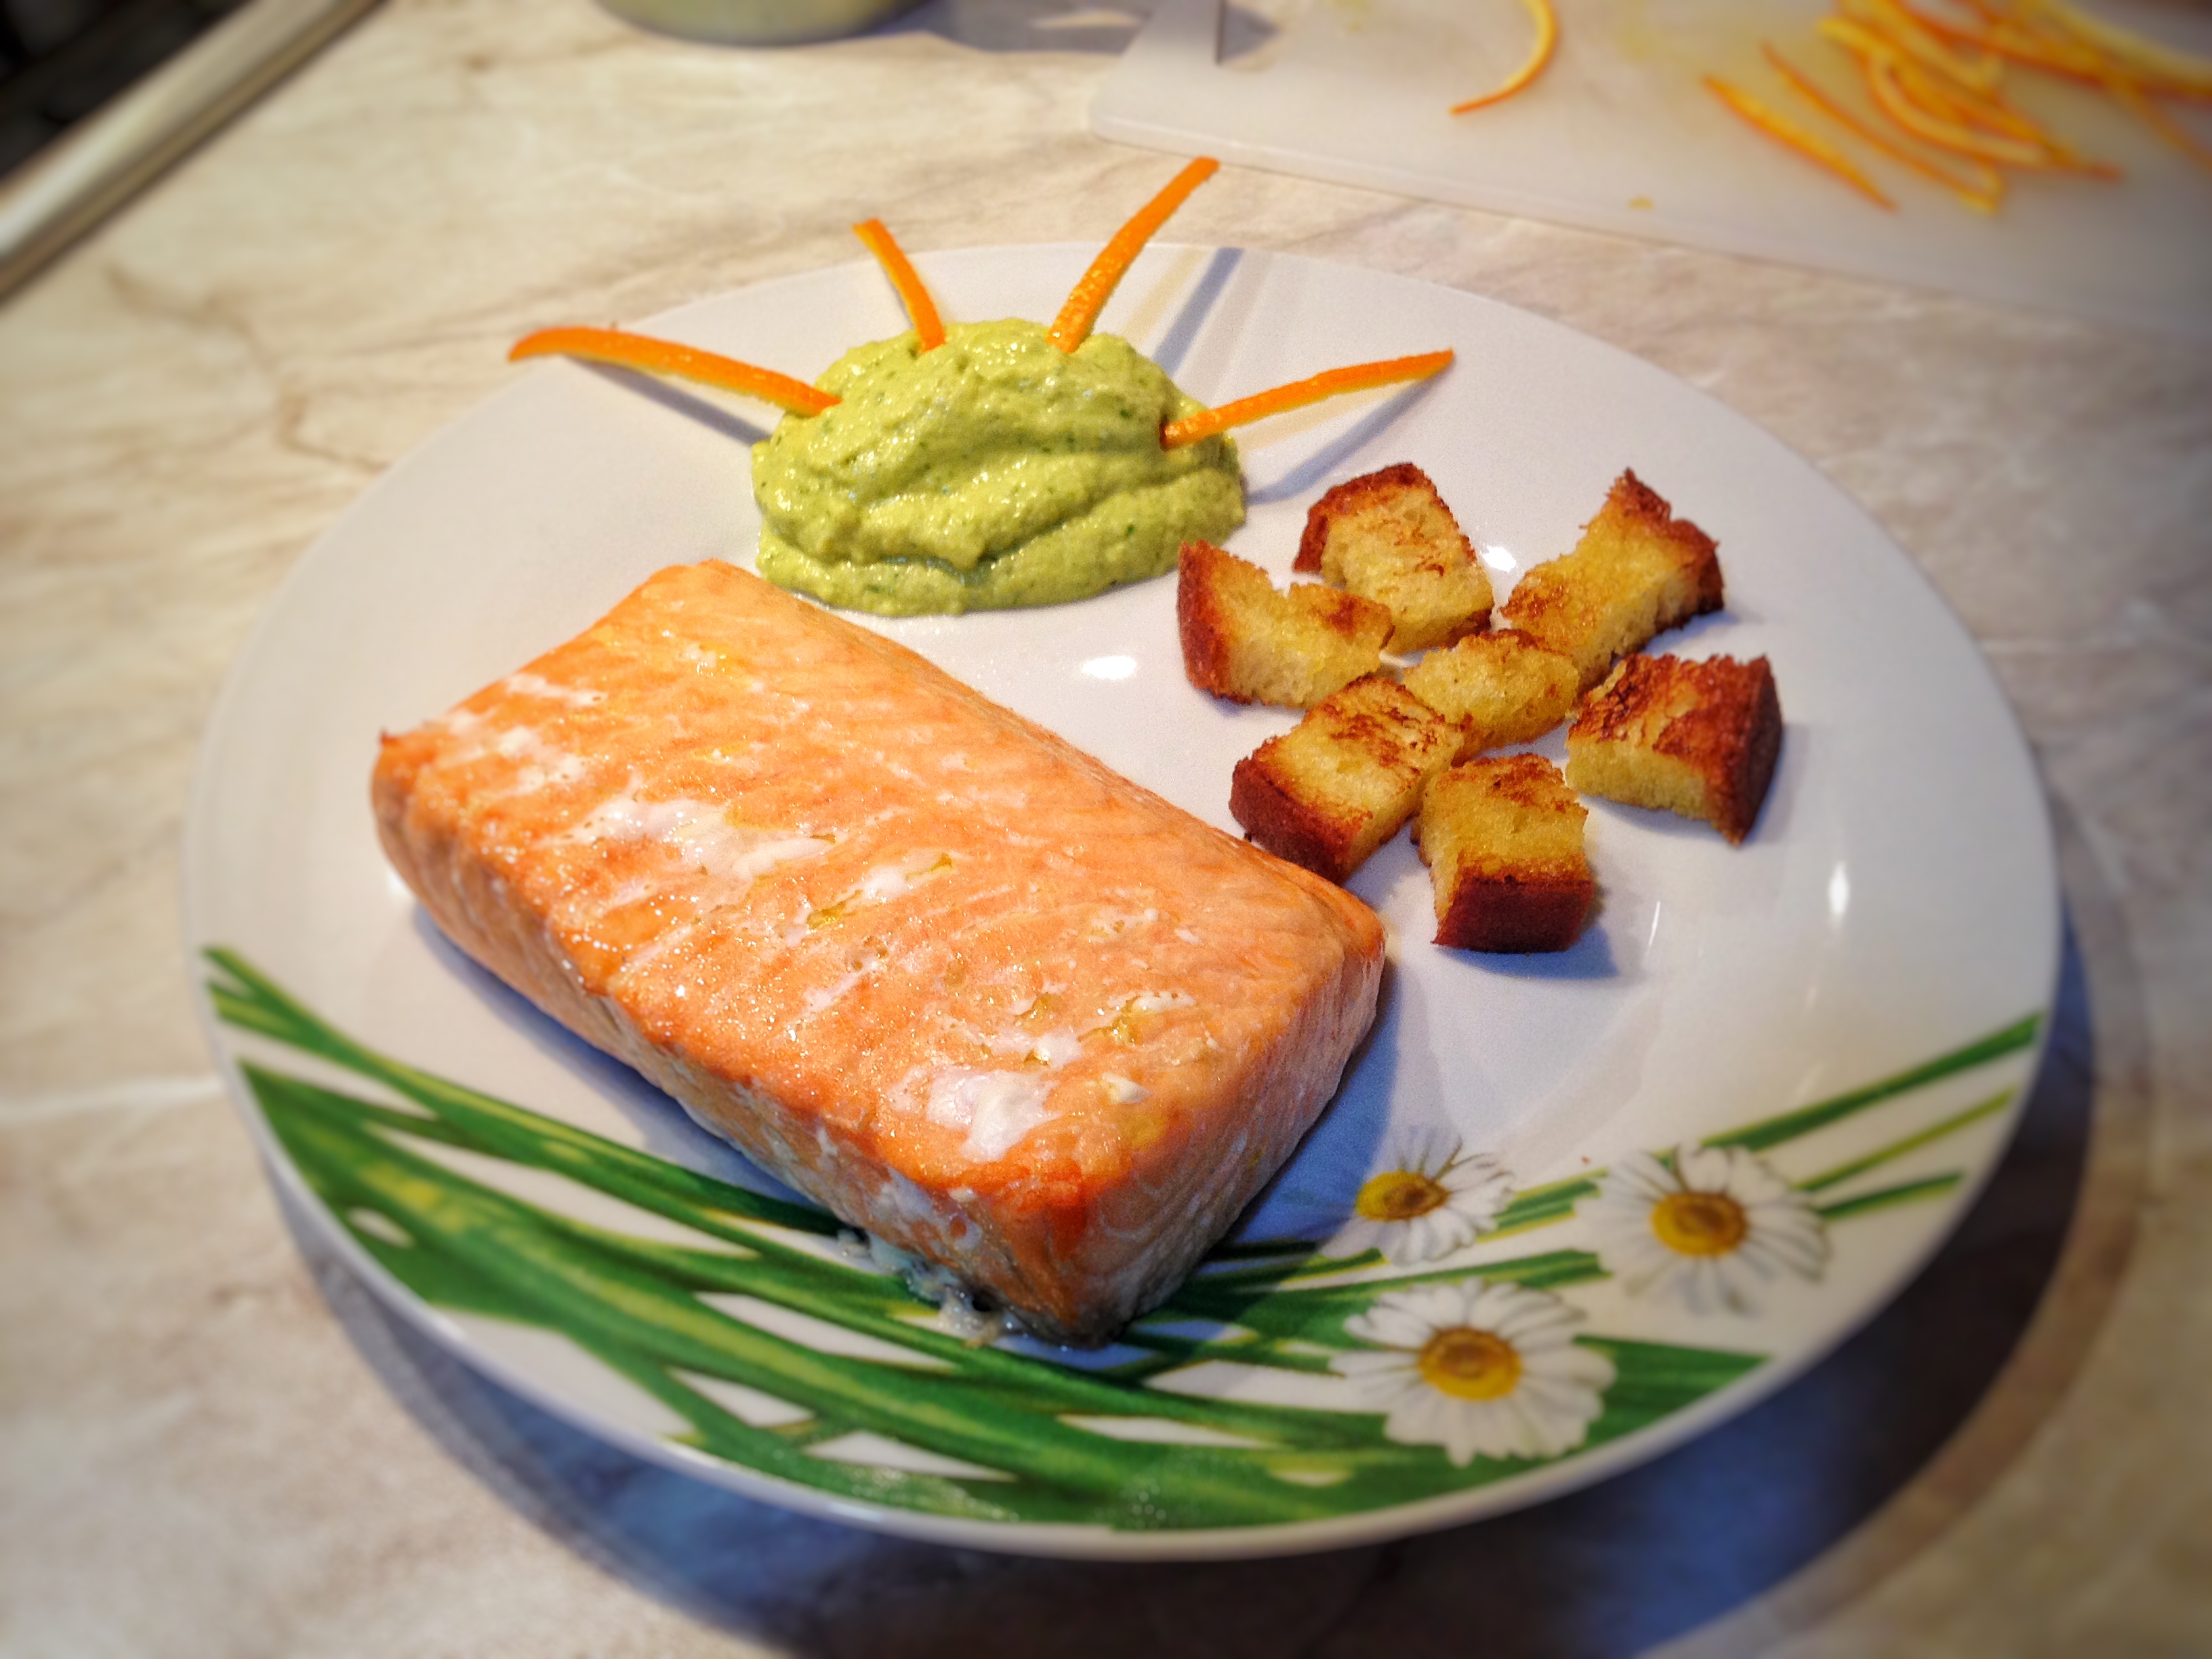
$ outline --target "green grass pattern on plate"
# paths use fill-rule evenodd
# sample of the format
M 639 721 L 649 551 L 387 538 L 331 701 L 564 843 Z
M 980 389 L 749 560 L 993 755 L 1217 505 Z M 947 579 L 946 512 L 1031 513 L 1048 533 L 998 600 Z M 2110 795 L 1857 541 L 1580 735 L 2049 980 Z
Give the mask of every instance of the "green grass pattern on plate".
M 702 1452 L 777 1479 L 847 1498 L 980 1521 L 1096 1524 L 1128 1529 L 1215 1528 L 1331 1518 L 1464 1491 L 1534 1466 L 1518 1459 L 1453 1465 L 1438 1448 L 1389 1440 L 1381 1415 L 1208 1398 L 1152 1385 L 1159 1375 L 1206 1359 L 1320 1375 L 1332 1353 L 1361 1346 L 1343 1325 L 1392 1288 L 1481 1275 L 1553 1290 L 1605 1277 L 1595 1255 L 1570 1248 L 1444 1269 L 1371 1276 L 1380 1257 L 1327 1258 L 1304 1240 L 1226 1246 L 1166 1304 L 1122 1339 L 1143 1357 L 1100 1370 L 963 1341 L 941 1329 L 898 1280 L 831 1247 L 840 1224 L 824 1211 L 765 1197 L 405 1066 L 351 1041 L 228 951 L 212 950 L 210 994 L 223 1021 L 381 1085 L 410 1105 L 401 1110 L 247 1060 L 241 1068 L 273 1131 L 310 1187 L 382 1267 L 428 1304 L 559 1333 L 660 1402 L 689 1426 L 683 1440 Z M 1762 1354 L 1587 1337 L 1617 1368 L 1583 1449 L 1644 1429 L 1756 1369 Z M 556 1175 L 695 1232 L 695 1247 L 592 1225 L 459 1174 L 439 1149 Z M 2033 1042 L 2033 1018 L 1896 1079 L 1770 1122 L 1803 1133 Z M 745 1296 L 896 1347 L 902 1362 L 831 1352 L 731 1316 L 702 1297 Z M 816 1454 L 826 1443 L 860 1432 L 974 1468 L 975 1474 L 921 1474 Z M 1566 1220 L 1593 1182 L 1583 1179 L 1516 1194 L 1499 1233 Z M 1831 1219 L 1950 1191 L 1964 1176 L 1954 1173 L 1858 1195 L 1826 1206 Z M 718 1384 L 735 1384 L 805 1412 L 803 1420 L 757 1427 L 715 1398 Z M 1096 1419 L 1139 1419 L 1226 1444 L 1120 1439 L 1084 1424 Z M 1171 1328 L 1177 1320 L 1229 1327 L 1210 1340 Z M 1856 1160 L 1852 1174 L 1894 1153 Z

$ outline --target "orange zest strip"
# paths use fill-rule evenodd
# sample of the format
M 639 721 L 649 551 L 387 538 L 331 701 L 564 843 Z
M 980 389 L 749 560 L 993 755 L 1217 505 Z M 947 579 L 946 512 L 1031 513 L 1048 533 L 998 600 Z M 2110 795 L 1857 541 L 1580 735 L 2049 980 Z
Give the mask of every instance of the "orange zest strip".
M 854 226 L 854 234 L 877 258 L 898 294 L 914 326 L 919 352 L 928 352 L 945 343 L 945 327 L 928 291 L 901 246 L 880 219 L 872 219 Z
M 1556 48 L 1559 33 L 1557 18 L 1550 0 L 1522 0 L 1535 25 L 1536 33 L 1530 52 L 1518 69 L 1493 91 L 1449 107 L 1449 114 L 1459 115 L 1504 101 L 1526 88 L 1539 76 L 1548 64 Z
M 1830 171 L 1886 210 L 1895 211 L 1895 204 L 1875 185 L 1843 151 L 1822 136 L 1786 119 L 1740 89 L 1710 75 L 1703 79 L 1705 86 L 1741 118 L 1758 130 L 1796 150 Z
M 2084 54 L 2064 52 L 2047 48 L 2040 39 L 2009 30 L 1982 36 L 1966 37 L 1984 45 L 1999 55 L 2030 67 L 2084 82 L 2094 81 L 2094 62 Z
M 2057 155 L 2043 144 L 1990 134 L 1968 126 L 1942 108 L 1930 108 L 1914 97 L 1911 88 L 1929 89 L 1935 83 L 1885 40 L 1840 18 L 1831 16 L 1819 20 L 1819 32 L 1852 52 L 1859 61 L 1875 103 L 1890 118 L 1911 134 L 1952 150 L 1983 160 L 2030 168 L 2047 169 L 2079 165 L 2069 156 Z
M 1064 352 L 1073 353 L 1089 335 L 1100 313 L 1138 254 L 1185 199 L 1218 169 L 1218 161 L 1203 156 L 1189 163 L 1173 180 L 1115 234 L 1068 296 L 1048 333 L 1050 342 Z
M 2068 144 L 2034 123 L 1996 94 L 1975 93 L 1954 85 L 1948 86 L 1912 61 L 1899 58 L 1891 65 L 1905 93 L 1927 113 L 2002 138 L 2014 139 L 2043 149 L 2050 167 L 2109 178 L 2119 177 L 2118 170 L 2106 164 L 2087 161 Z
M 814 415 L 839 403 L 840 398 L 787 375 L 696 348 L 616 330 L 564 326 L 542 331 L 519 341 L 510 350 L 509 362 L 557 355 L 605 362 L 657 374 L 684 379 L 767 401 L 796 414 Z
M 1984 98 L 1944 84 L 1911 60 L 1899 58 L 1889 66 L 1907 97 L 1928 115 L 1999 141 L 2017 141 L 2042 151 L 2042 161 L 2021 163 L 2109 178 L 2120 177 L 2118 168 L 2085 160 L 2073 149 L 1999 100 Z
M 2212 149 L 2161 111 L 2141 87 L 2124 76 L 2114 75 L 2109 78 L 2099 77 L 2108 91 L 2153 130 L 2154 133 L 2179 150 L 2197 166 L 2212 172 Z
M 1990 132 L 2041 145 L 2055 153 L 2065 152 L 2064 145 L 1999 99 L 1978 97 L 1964 94 L 1921 72 L 1911 64 L 1899 64 L 1900 80 L 1907 80 L 1913 97 L 1925 107 Z
M 1969 62 L 1953 49 L 1950 42 L 1895 0 L 1838 0 L 1840 12 L 1937 74 L 1977 92 L 1991 93 L 2002 74 L 2002 65 L 1985 48 L 1980 62 Z
M 1963 1 L 1983 21 L 1979 33 L 1952 20 L 1930 15 L 1898 2 L 1923 27 L 1956 44 L 1973 46 L 2023 64 L 2111 90 L 2109 76 L 2117 73 L 2149 94 L 2202 100 L 2212 98 L 2212 64 L 2132 36 L 2124 36 L 2142 55 L 2131 57 L 2094 45 L 2089 34 L 2069 24 L 2085 24 L 2118 38 L 2124 33 L 2072 10 L 2045 5 L 2005 11 L 1975 0 Z M 2032 13 L 2044 11 L 2050 21 L 2039 21 Z
M 1901 144 L 1835 100 L 1769 43 L 1762 42 L 1762 49 L 1769 62 L 1802 97 L 1875 148 L 1905 166 L 1951 190 L 1967 207 L 1984 213 L 1996 213 L 2005 189 L 2001 176 L 1985 162 L 1972 161 L 1980 176 L 1973 182 L 1962 181 Z
M 1426 379 L 1452 364 L 1455 353 L 1449 349 L 1340 368 L 1168 422 L 1161 431 L 1163 450 L 1184 447 L 1234 428 L 1346 393 Z
M 2037 14 L 2048 18 L 2067 35 L 2130 79 L 2171 83 L 2172 89 L 2197 97 L 2212 96 L 2212 60 L 2168 47 L 2084 13 L 2063 0 L 2033 0 L 2021 8 L 2031 28 Z
M 2040 147 L 1985 135 L 1923 108 L 1910 95 L 1899 78 L 1895 61 L 1868 58 L 1861 59 L 1870 92 L 1878 106 L 1901 126 L 1918 137 L 1956 152 L 1989 161 L 2031 168 L 2049 168 L 2051 160 Z
M 2087 161 L 2065 143 L 2013 112 L 1976 100 L 1972 96 L 1942 86 L 1910 61 L 1895 59 L 1885 70 L 1910 101 L 1935 122 L 1951 124 L 1958 131 L 1971 134 L 1984 144 L 2020 143 L 2029 147 L 2029 153 L 2016 159 L 2014 165 L 2080 173 L 2107 179 L 2120 178 L 2120 169 L 2109 164 Z

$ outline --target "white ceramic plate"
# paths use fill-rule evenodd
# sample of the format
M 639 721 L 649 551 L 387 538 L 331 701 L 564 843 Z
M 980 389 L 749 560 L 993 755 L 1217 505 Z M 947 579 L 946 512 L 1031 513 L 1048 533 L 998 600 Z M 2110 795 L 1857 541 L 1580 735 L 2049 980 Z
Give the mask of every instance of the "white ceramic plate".
M 769 1500 L 913 1535 L 1024 1552 L 1164 1558 L 1317 1549 L 1523 1506 L 1645 1459 L 1772 1392 L 1881 1308 L 1941 1242 L 2000 1152 L 2039 1054 L 2059 939 L 2049 834 L 2027 750 L 1971 640 L 1894 544 L 1814 469 L 1739 416 L 1646 364 L 1553 325 L 1458 291 L 1291 258 L 1159 246 L 1143 257 L 1103 322 L 1153 354 L 1194 396 L 1217 402 L 1343 362 L 1453 346 L 1458 365 L 1427 386 L 1285 416 L 1243 437 L 1251 516 L 1231 545 L 1285 578 L 1306 507 L 1328 483 L 1401 459 L 1430 472 L 1499 578 L 1565 550 L 1626 465 L 1719 539 L 1729 603 L 1660 647 L 1771 659 L 1788 722 L 1780 770 L 1754 835 L 1733 848 L 1701 825 L 1594 801 L 1588 831 L 1602 908 L 1571 952 L 1516 960 L 1435 948 L 1427 876 L 1402 834 L 1354 878 L 1392 935 L 1384 1014 L 1334 1106 L 1227 1249 L 1178 1299 L 1102 1354 L 960 1345 L 932 1313 L 636 1078 L 566 1036 L 447 947 L 384 864 L 365 802 L 377 735 L 428 718 L 584 627 L 657 567 L 711 556 L 748 563 L 757 530 L 744 447 L 763 421 L 611 371 L 542 365 L 408 458 L 331 527 L 301 562 L 234 672 L 207 737 L 187 839 L 187 924 L 210 959 L 209 1031 L 272 1169 L 369 1283 L 437 1340 L 530 1399 L 637 1453 Z M 1218 703 L 1183 679 L 1168 579 L 1057 609 L 872 624 L 1223 828 L 1232 763 L 1293 716 Z M 811 379 L 847 347 L 904 325 L 885 282 L 863 262 L 685 307 L 651 329 Z M 1091 249 L 975 249 L 919 262 L 949 317 L 1052 316 Z M 1358 1220 L 1363 1182 L 1457 1152 L 1455 1208 L 1393 1229 Z

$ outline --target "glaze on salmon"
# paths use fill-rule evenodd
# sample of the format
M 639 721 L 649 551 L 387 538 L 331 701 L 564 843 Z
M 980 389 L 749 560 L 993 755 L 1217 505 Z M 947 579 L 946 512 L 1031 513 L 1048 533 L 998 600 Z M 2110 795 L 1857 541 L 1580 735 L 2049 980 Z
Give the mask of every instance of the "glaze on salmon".
M 944 1267 L 1054 1340 L 1095 1343 L 1168 1294 L 1284 1160 L 1326 1103 L 1374 1013 L 1383 946 L 1378 919 L 1345 891 L 1204 824 L 886 640 L 726 564 L 662 570 L 588 631 L 411 732 L 386 738 L 372 787 L 380 836 L 394 866 L 453 941 L 552 1017 L 635 1067 L 757 1163 L 854 1224 Z

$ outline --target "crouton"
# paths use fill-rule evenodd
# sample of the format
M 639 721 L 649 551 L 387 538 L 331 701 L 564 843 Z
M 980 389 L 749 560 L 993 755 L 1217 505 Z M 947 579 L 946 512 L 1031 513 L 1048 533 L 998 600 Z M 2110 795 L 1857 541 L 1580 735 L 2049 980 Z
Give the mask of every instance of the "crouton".
M 1405 688 L 1461 727 L 1462 737 L 1457 759 L 1466 759 L 1484 750 L 1534 740 L 1559 723 L 1571 711 L 1580 690 L 1578 669 L 1572 659 L 1540 646 L 1528 634 L 1510 629 L 1466 637 L 1447 650 L 1430 652 L 1405 675 Z
M 1624 659 L 1601 687 L 1589 696 L 1568 734 L 1567 782 L 1579 791 L 1630 805 L 1663 809 L 1712 823 L 1732 843 L 1741 843 L 1756 822 L 1778 756 L 1784 723 L 1771 667 L 1764 656 L 1743 664 L 1724 656 L 1698 662 L 1667 656 L 1634 656 Z
M 1206 542 L 1185 543 L 1179 558 L 1177 613 L 1186 673 L 1193 685 L 1237 702 L 1308 708 L 1376 668 L 1392 628 L 1390 614 L 1382 605 L 1316 584 L 1294 584 L 1287 593 L 1276 592 L 1264 570 Z
M 1550 762 L 1534 754 L 1482 758 L 1455 766 L 1437 777 L 1425 791 L 1415 833 L 1416 845 L 1431 872 L 1439 945 L 1482 951 L 1528 953 L 1563 951 L 1575 941 L 1590 911 L 1596 890 L 1583 847 L 1584 809 Z
M 1487 574 L 1429 477 L 1417 466 L 1401 463 L 1334 486 L 1311 507 L 1294 566 L 1297 570 L 1320 573 L 1329 582 L 1388 606 L 1395 622 L 1389 649 L 1407 653 L 1447 643 L 1486 626 L 1493 600 Z
M 1714 541 L 1693 524 L 1673 517 L 1669 505 L 1629 471 L 1624 472 L 1571 553 L 1524 571 L 1501 611 L 1505 623 L 1577 661 L 1583 690 L 1604 678 L 1616 659 L 1641 649 L 1658 633 L 1723 606 L 1723 586 Z
M 1319 704 L 1291 732 L 1269 740 L 1234 768 L 1231 811 L 1256 845 L 1341 884 L 1413 813 L 1427 783 L 1449 763 L 1460 742 L 1457 728 L 1390 679 L 1377 675 L 1358 680 Z

